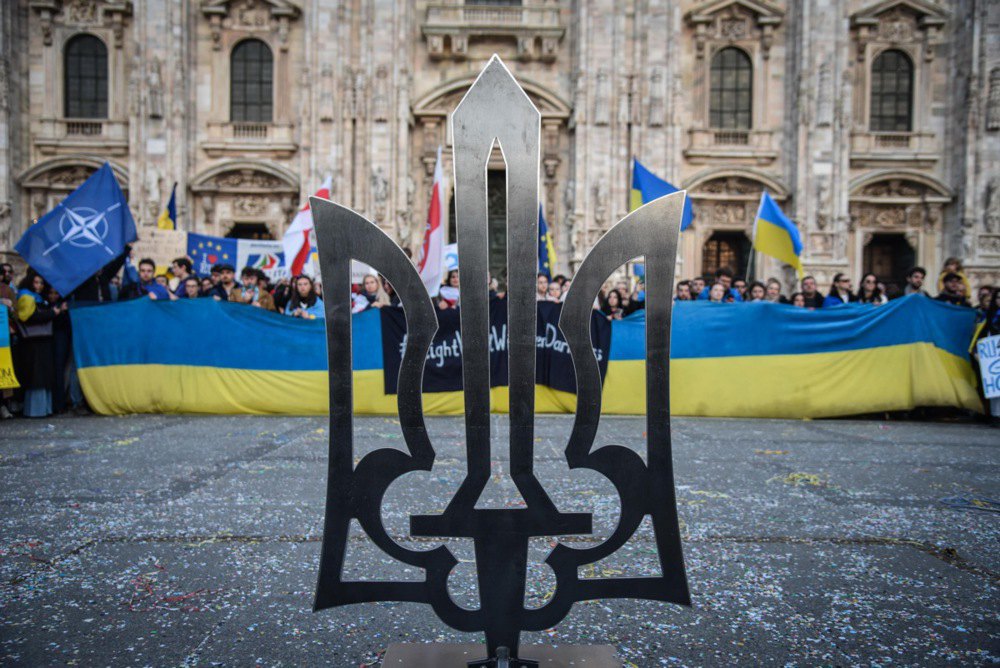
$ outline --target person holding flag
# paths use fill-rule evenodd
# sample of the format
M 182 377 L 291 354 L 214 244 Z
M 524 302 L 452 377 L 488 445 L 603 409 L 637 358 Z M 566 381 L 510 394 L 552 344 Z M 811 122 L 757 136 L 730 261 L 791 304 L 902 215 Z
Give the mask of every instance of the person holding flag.
M 282 239 L 285 262 L 289 269 L 291 278 L 302 275 L 310 257 L 311 243 L 310 238 L 313 228 L 313 219 L 308 198 L 296 215 Z M 316 198 L 330 199 L 332 187 L 332 175 L 327 175 L 318 190 L 313 194 Z
M 137 238 L 135 223 L 125 198 L 109 164 L 105 164 L 54 208 L 43 216 L 23 234 L 15 248 L 28 264 L 62 295 L 70 295 L 75 289 L 125 252 L 126 246 Z
M 169 200 L 165 208 L 161 213 L 158 219 L 157 224 L 158 229 L 167 230 L 177 230 L 176 191 L 177 183 L 175 182 L 173 186 Z
M 538 232 L 539 236 L 538 245 L 538 272 L 545 275 L 548 279 L 552 279 L 552 269 L 556 263 L 556 253 L 552 237 L 545 220 L 541 203 L 539 205 L 539 215 Z
M 650 202 L 663 196 L 676 192 L 680 190 L 668 182 L 658 177 L 647 169 L 634 156 L 629 211 L 631 212 Z M 690 198 L 685 198 L 682 218 L 681 231 L 685 230 L 693 223 L 693 211 Z
M 430 297 L 434 298 L 439 294 L 443 275 L 444 221 L 444 198 L 446 190 L 441 158 L 442 147 L 438 146 L 432 188 L 424 237 L 417 263 L 417 270 Z
M 765 190 L 762 194 L 754 225 L 753 246 L 755 250 L 787 264 L 795 268 L 798 278 L 802 279 L 804 273 L 801 257 L 803 246 L 800 234 L 795 223 L 784 214 L 770 195 Z

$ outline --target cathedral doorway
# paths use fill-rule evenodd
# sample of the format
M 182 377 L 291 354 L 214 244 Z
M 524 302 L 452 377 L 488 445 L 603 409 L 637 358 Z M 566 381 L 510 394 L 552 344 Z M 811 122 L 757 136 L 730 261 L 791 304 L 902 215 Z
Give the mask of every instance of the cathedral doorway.
M 703 246 L 702 257 L 702 275 L 711 277 L 719 268 L 729 268 L 737 276 L 746 276 L 747 263 L 750 251 L 750 241 L 742 231 L 715 231 L 708 239 Z
M 256 240 L 271 240 L 275 238 L 266 223 L 259 222 L 235 222 L 226 235 L 227 238 L 251 239 Z
M 872 235 L 871 241 L 866 245 L 863 251 L 863 269 L 865 273 L 873 273 L 880 281 L 884 283 L 890 296 L 901 294 L 905 283 L 906 272 L 915 264 L 915 251 L 902 233 L 877 233 Z

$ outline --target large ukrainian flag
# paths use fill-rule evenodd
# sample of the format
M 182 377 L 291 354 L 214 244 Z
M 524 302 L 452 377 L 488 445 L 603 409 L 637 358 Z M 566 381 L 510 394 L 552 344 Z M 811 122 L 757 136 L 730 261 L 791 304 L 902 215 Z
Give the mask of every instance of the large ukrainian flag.
M 947 406 L 982 411 L 967 347 L 975 325 L 975 311 L 914 295 L 881 306 L 849 305 L 813 311 L 772 303 L 716 304 L 705 302 L 679 303 L 674 307 L 671 360 L 671 410 L 676 415 L 800 418 L 852 415 L 927 406 Z M 292 318 L 239 304 L 200 299 L 169 302 L 143 300 L 71 309 L 75 358 L 88 403 L 99 413 L 327 414 L 329 395 L 324 322 Z M 603 389 L 604 414 L 642 414 L 645 410 L 644 318 L 641 312 L 613 324 L 609 363 Z M 374 309 L 355 315 L 352 322 L 355 412 L 359 414 L 395 414 L 397 396 L 385 394 L 380 313 Z M 460 415 L 464 411 L 462 392 L 424 393 L 423 406 L 428 415 Z M 575 411 L 575 395 L 536 385 L 537 412 Z M 506 386 L 490 390 L 494 411 L 505 411 L 509 405 Z M 184 336 L 162 337 L 164 331 L 184 331 Z
M 763 192 L 755 222 L 753 246 L 756 250 L 781 261 L 795 268 L 800 279 L 804 273 L 801 258 L 803 247 L 801 237 L 795 223 L 784 214 L 773 199 L 767 192 Z
M 668 182 L 658 177 L 642 165 L 637 159 L 633 157 L 633 170 L 630 197 L 630 212 L 635 210 L 648 203 L 663 196 L 676 192 L 680 190 Z M 690 198 L 686 198 L 683 211 L 681 229 L 682 231 L 688 228 L 693 220 L 693 211 Z

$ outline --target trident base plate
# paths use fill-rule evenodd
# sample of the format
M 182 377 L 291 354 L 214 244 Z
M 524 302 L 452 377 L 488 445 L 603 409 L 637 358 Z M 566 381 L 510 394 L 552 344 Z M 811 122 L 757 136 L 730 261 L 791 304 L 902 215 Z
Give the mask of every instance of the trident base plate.
M 463 668 L 481 659 L 486 653 L 486 645 L 475 643 L 394 643 L 389 646 L 382 662 L 382 668 L 424 668 L 431 666 L 442 668 Z M 617 658 L 613 647 L 606 645 L 552 647 L 548 645 L 521 645 L 520 652 L 524 658 L 536 662 L 540 668 L 622 668 L 623 662 Z

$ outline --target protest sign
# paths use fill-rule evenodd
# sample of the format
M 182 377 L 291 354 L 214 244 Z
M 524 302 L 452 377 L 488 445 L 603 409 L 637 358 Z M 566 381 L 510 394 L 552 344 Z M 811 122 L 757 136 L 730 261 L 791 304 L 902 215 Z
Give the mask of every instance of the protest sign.
M 575 372 L 567 343 L 558 328 L 562 304 L 539 301 L 536 342 L 536 383 L 567 392 L 576 392 Z M 438 329 L 428 352 L 423 379 L 424 392 L 460 391 L 463 387 L 462 368 L 462 343 L 458 309 L 438 310 Z M 406 341 L 406 326 L 403 310 L 398 307 L 383 307 L 381 311 L 383 369 L 385 394 L 396 394 L 398 373 Z M 490 361 L 490 383 L 492 387 L 508 385 L 507 330 L 507 310 L 505 300 L 495 300 L 490 303 L 490 326 L 489 339 Z M 595 311 L 591 325 L 591 336 L 602 379 L 607 369 L 611 345 L 611 325 L 605 317 Z
M 1000 334 L 981 339 L 977 344 L 977 348 L 983 388 L 985 397 L 991 399 L 1000 397 Z
M 13 363 L 10 342 L 10 335 L 8 321 L 8 309 L 0 303 L 0 389 L 11 389 L 20 387 L 14 373 Z
M 140 238 L 133 243 L 133 262 L 137 264 L 141 258 L 151 258 L 157 266 L 157 273 L 165 273 L 173 259 L 187 255 L 188 233 L 181 230 L 170 230 L 148 227 L 140 228 Z

